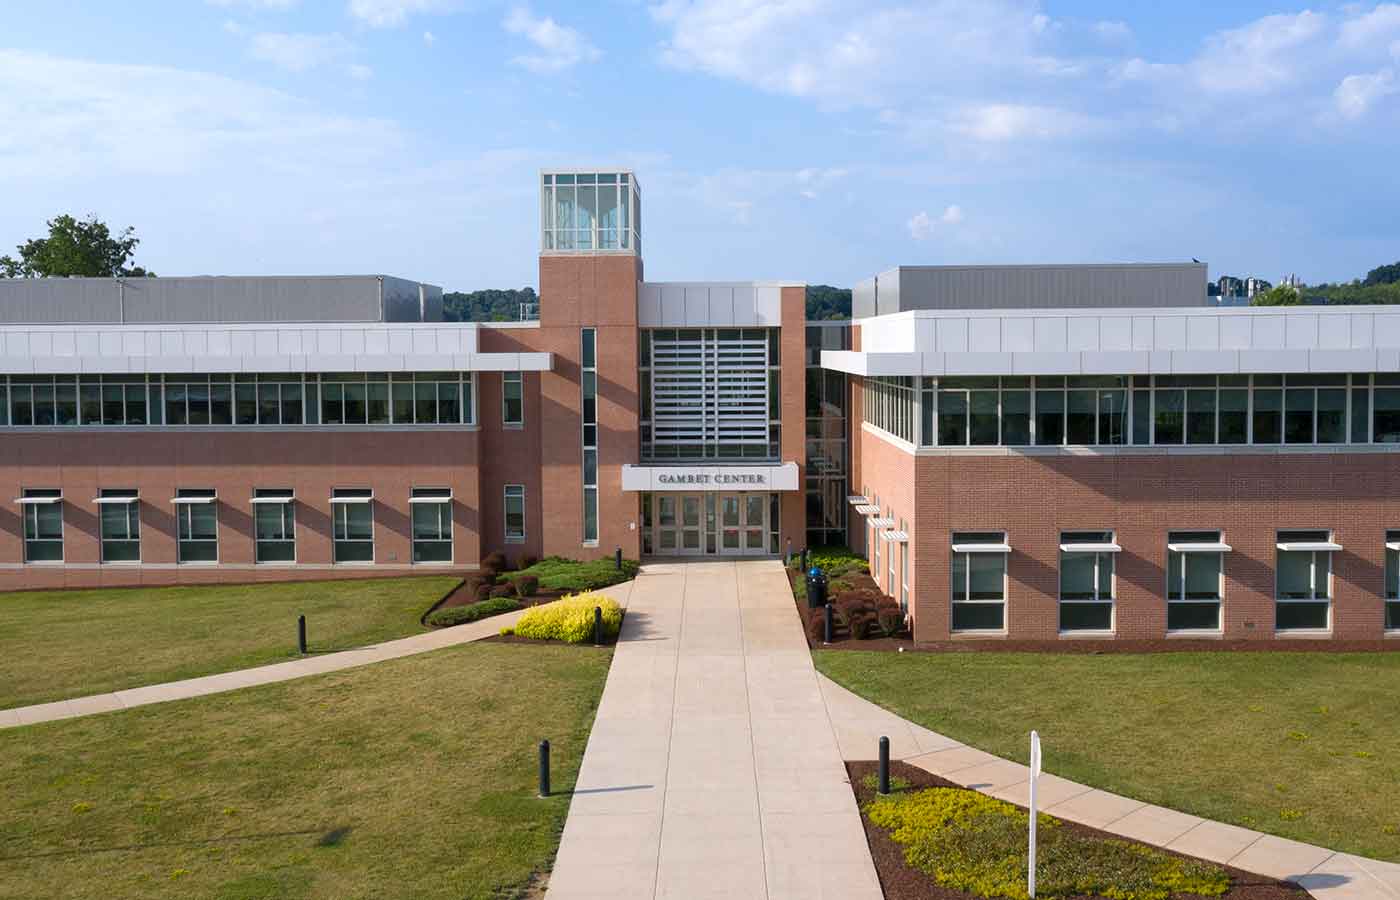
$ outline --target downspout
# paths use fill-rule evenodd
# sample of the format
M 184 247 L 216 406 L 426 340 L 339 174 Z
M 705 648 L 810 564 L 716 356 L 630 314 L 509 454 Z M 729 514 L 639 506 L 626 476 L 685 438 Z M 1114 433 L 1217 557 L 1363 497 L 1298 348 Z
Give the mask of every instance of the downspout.
M 383 289 L 383 276 L 377 276 L 378 289 L 379 322 L 387 322 L 385 313 Z

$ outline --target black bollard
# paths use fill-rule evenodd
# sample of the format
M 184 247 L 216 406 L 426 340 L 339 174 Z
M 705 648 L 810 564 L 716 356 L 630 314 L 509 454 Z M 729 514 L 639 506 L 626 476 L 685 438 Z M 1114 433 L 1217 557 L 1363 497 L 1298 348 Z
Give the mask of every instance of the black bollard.
M 306 618 L 303 614 L 298 617 L 298 646 L 299 654 L 304 655 L 308 652 L 307 642 Z
M 833 609 L 831 603 L 827 603 L 824 608 L 824 642 L 828 644 L 832 643 L 833 633 Z
M 615 569 L 618 571 L 622 571 L 623 567 L 623 556 L 622 549 L 620 546 L 615 549 Z
M 539 797 L 546 798 L 550 796 L 550 742 L 546 739 L 539 742 L 539 772 L 538 776 L 539 786 Z
M 801 568 L 804 575 L 809 569 L 809 552 L 807 547 L 804 547 L 801 552 Z
M 595 646 L 601 646 L 603 642 L 603 623 L 601 607 L 595 606 L 594 615 L 594 640 Z
M 882 736 L 879 740 L 879 755 L 878 790 L 881 795 L 888 795 L 890 791 L 889 766 L 889 749 L 890 745 L 888 736 Z

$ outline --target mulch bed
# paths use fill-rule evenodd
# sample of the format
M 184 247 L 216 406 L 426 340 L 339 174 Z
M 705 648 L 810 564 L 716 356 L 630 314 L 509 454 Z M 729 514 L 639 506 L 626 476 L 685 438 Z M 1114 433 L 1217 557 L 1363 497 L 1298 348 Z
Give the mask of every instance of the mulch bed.
M 810 620 L 824 616 L 824 609 L 809 609 L 806 599 L 794 599 L 802 619 L 810 648 L 878 652 L 918 652 L 929 653 L 1024 652 L 1070 654 L 1201 652 L 1218 651 L 1368 653 L 1400 651 L 1400 640 L 1323 640 L 1157 639 L 1145 640 L 1068 638 L 1052 640 L 1009 640 L 997 637 L 983 637 L 915 643 L 910 637 L 853 639 L 844 629 L 834 625 L 832 643 L 811 639 Z M 861 575 L 854 581 L 857 588 L 879 589 L 868 575 Z M 789 568 L 789 579 L 794 582 L 803 575 Z
M 862 821 L 885 898 L 890 900 L 966 900 L 976 895 L 937 886 L 929 876 L 905 863 L 903 847 L 892 840 L 884 830 L 874 825 L 862 814 Z M 1222 896 L 1223 900 L 1306 900 L 1310 895 L 1298 886 L 1220 865 L 1232 880 L 1232 889 Z M 910 781 L 911 789 L 960 786 L 902 762 L 890 761 L 891 777 L 898 776 Z M 863 784 L 865 777 L 877 773 L 878 765 L 871 761 L 846 762 L 851 785 L 859 804 L 864 805 L 877 794 Z M 1062 827 L 1082 836 L 1123 841 L 1127 839 L 1061 819 Z M 1172 894 L 1173 900 L 1199 900 L 1198 895 Z M 1096 895 L 1082 895 L 1073 900 L 1103 900 Z M 1185 858 L 1191 858 L 1162 849 L 1166 853 Z

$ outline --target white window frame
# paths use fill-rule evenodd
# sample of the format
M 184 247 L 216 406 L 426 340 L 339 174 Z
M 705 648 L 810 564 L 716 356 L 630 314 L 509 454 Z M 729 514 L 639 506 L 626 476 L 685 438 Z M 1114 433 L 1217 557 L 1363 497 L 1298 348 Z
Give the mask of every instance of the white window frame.
M 524 397 L 524 384 L 523 373 L 519 371 L 502 373 L 502 423 L 504 427 L 513 428 L 523 428 L 525 420 Z M 513 384 L 518 387 L 519 418 L 514 420 L 508 417 L 508 406 L 507 387 Z
M 1224 629 L 1223 591 L 1225 553 L 1231 549 L 1224 543 L 1223 532 L 1217 529 L 1176 529 L 1168 532 L 1166 596 L 1167 600 L 1168 623 L 1166 631 L 1170 635 L 1220 635 Z M 1201 555 L 1215 556 L 1217 566 L 1217 586 L 1214 600 L 1187 599 L 1185 595 L 1186 573 L 1189 557 Z M 1217 606 L 1217 627 L 1213 629 L 1188 628 L 1174 629 L 1170 627 L 1171 605 L 1195 606 L 1208 604 L 1212 602 Z M 1217 536 L 1214 543 L 1199 541 L 1172 541 L 1172 534 L 1183 537 L 1185 532 L 1212 532 Z M 1174 562 L 1180 566 L 1179 578 L 1181 585 L 1181 596 L 1173 597 L 1171 591 L 1171 568 Z
M 980 532 L 966 530 L 950 532 L 950 579 L 959 558 L 964 558 L 963 573 L 964 578 L 963 595 L 965 599 L 958 601 L 950 580 L 949 630 L 951 634 L 990 635 L 1006 635 L 1008 627 L 1009 545 L 1004 531 Z M 971 584 L 972 558 L 981 555 L 995 555 L 1000 557 L 1002 580 L 1001 598 L 997 600 L 972 599 Z M 955 628 L 953 614 L 958 606 L 1000 606 L 1002 610 L 1002 627 L 997 629 L 979 628 Z M 1001 533 L 1001 543 L 983 542 L 962 543 L 958 541 L 958 535 Z
M 374 495 L 372 489 L 354 488 L 335 488 L 332 492 L 331 502 L 332 516 L 332 564 L 340 566 L 373 566 L 377 560 L 376 522 L 374 512 Z M 370 560 L 348 560 L 342 561 L 337 558 L 337 544 L 363 544 L 367 540 L 358 538 L 349 538 L 348 522 L 350 506 L 367 505 L 369 512 L 370 536 L 367 541 L 370 546 Z M 335 537 L 341 530 L 348 536 L 344 538 Z M 344 518 L 344 528 L 342 529 L 342 514 Z
M 1285 550 L 1276 547 L 1275 564 L 1275 635 L 1328 635 L 1333 630 L 1335 562 L 1332 549 L 1307 549 Z M 1304 598 L 1285 598 L 1280 595 L 1279 575 L 1283 553 L 1300 553 L 1309 555 L 1309 596 Z M 1279 605 L 1298 604 L 1317 604 L 1325 600 L 1327 607 L 1325 628 L 1279 628 L 1277 624 L 1277 613 Z M 1317 568 L 1318 557 L 1323 554 L 1327 557 L 1327 577 L 1323 597 L 1317 594 Z M 1325 533 L 1329 544 L 1334 540 L 1334 532 L 1329 529 L 1280 529 L 1277 533 L 1279 545 L 1283 543 L 1282 536 L 1294 532 L 1309 531 Z
M 31 502 L 21 503 L 23 521 L 22 532 L 25 565 L 42 566 L 50 566 L 63 565 L 66 560 L 66 517 L 63 513 L 63 494 L 61 489 L 26 488 L 21 491 L 21 500 L 55 498 L 46 502 Z M 38 521 L 39 506 L 55 505 L 59 507 L 59 529 L 57 538 L 49 537 L 38 537 L 30 538 L 31 520 L 34 533 L 38 534 Z M 59 558 L 54 560 L 31 560 L 30 543 L 51 543 L 57 540 L 60 551 Z
M 526 541 L 528 532 L 526 520 L 526 510 L 525 503 L 526 493 L 525 486 L 520 484 L 505 484 L 503 490 L 503 530 L 505 542 L 509 544 L 520 544 Z M 510 507 L 513 500 L 518 500 L 520 509 L 520 528 L 518 533 L 513 534 L 510 525 Z
M 254 565 L 281 566 L 297 565 L 298 559 L 298 543 L 296 538 L 295 494 L 292 489 L 255 489 L 251 503 L 256 507 L 263 505 L 280 506 L 281 528 L 285 536 L 280 538 L 261 538 L 258 533 L 257 509 L 254 510 Z M 262 544 L 286 544 L 291 543 L 292 555 L 291 560 L 260 560 L 260 550 Z
M 870 529 L 873 552 L 873 563 L 872 570 L 873 578 L 878 586 L 883 573 L 881 567 L 881 538 L 879 531 L 872 518 L 868 518 L 867 522 Z M 878 508 L 880 504 L 878 494 L 873 497 L 873 505 Z
M 177 565 L 188 566 L 214 566 L 220 563 L 221 550 L 219 538 L 220 528 L 217 491 L 206 489 L 177 489 L 177 496 L 175 500 L 177 525 Z M 181 538 L 182 532 L 193 534 L 193 506 L 209 505 L 213 506 L 214 524 L 214 538 Z M 210 544 L 214 545 L 214 558 L 210 560 L 193 560 L 187 561 L 180 559 L 183 544 Z
M 429 566 L 451 566 L 455 560 L 454 522 L 452 513 L 453 495 L 450 488 L 436 487 L 415 487 L 410 490 L 410 538 L 412 563 L 416 565 Z M 434 538 L 418 538 L 414 529 L 413 518 L 419 505 L 433 508 L 439 515 L 437 524 L 440 534 L 443 526 L 442 513 L 446 511 L 445 535 Z M 417 547 L 419 543 L 435 545 L 446 544 L 449 552 L 446 560 L 426 560 L 420 562 L 417 558 Z
M 99 560 L 101 565 L 125 566 L 140 565 L 142 561 L 143 546 L 140 537 L 140 512 L 139 491 L 135 489 L 101 489 L 95 502 L 99 505 L 98 515 L 99 533 Z M 126 515 L 124 520 L 127 530 L 127 537 L 110 537 L 106 534 L 103 513 L 108 504 L 124 506 Z M 136 543 L 137 558 L 133 560 L 107 560 L 107 546 L 109 542 L 114 543 Z M 135 525 L 132 529 L 133 513 Z
M 1112 529 L 1075 529 L 1061 532 L 1057 597 L 1057 631 L 1062 636 L 1106 636 L 1116 634 L 1116 589 L 1118 576 L 1116 562 L 1116 532 Z M 1064 568 L 1066 556 L 1093 556 L 1093 599 L 1065 599 L 1063 590 Z M 1064 629 L 1063 624 L 1063 609 L 1066 605 L 1099 606 L 1107 605 L 1110 611 L 1109 624 L 1106 629 Z M 1100 532 L 1109 536 L 1102 549 L 1078 551 L 1068 551 L 1063 548 L 1067 545 L 1065 534 Z M 1109 577 L 1109 593 L 1106 599 L 1100 595 L 1101 570 L 1106 560 L 1112 570 Z
M 901 609 L 907 613 L 909 606 L 909 549 L 910 545 L 907 539 L 900 544 L 901 562 L 901 586 L 900 601 Z M 900 531 L 907 533 L 907 521 L 900 519 Z

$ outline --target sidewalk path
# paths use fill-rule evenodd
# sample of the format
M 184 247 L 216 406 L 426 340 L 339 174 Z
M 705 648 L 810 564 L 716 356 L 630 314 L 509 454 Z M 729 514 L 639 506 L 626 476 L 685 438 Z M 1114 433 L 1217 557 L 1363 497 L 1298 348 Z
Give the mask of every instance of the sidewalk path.
M 1037 787 L 1042 812 L 1129 838 L 1275 878 L 1295 881 L 1320 900 L 1400 900 L 1400 865 L 1363 858 L 1204 819 L 1085 786 L 1050 774 L 1043 774 Z M 1028 803 L 1028 768 L 978 750 L 909 722 L 853 693 L 823 676 L 818 677 L 844 759 L 874 759 L 880 735 L 891 739 L 891 756 L 960 785 L 1024 806 Z
M 882 895 L 836 740 L 781 562 L 753 560 L 647 564 L 638 576 L 578 779 L 546 897 L 550 900 L 586 898 L 722 898 L 879 900 Z
M 250 686 L 286 681 L 412 655 L 478 640 L 498 634 L 501 627 L 514 624 L 524 610 L 463 625 L 446 628 L 346 651 L 309 655 L 287 662 L 36 705 L 0 710 L 0 728 L 15 727 L 224 692 Z M 633 582 L 626 582 L 601 591 L 626 607 Z

